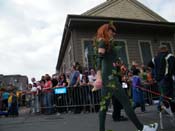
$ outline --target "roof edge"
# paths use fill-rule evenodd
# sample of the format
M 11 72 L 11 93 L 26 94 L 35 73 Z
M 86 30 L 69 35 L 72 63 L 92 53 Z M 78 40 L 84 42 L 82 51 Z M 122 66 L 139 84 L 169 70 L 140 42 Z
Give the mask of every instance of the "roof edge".
M 131 19 L 121 18 L 111 17 L 95 16 L 76 15 L 72 14 L 68 14 L 67 16 L 65 25 L 62 38 L 61 45 L 59 53 L 57 62 L 56 69 L 58 72 L 57 68 L 58 70 L 61 66 L 61 64 L 63 57 L 61 56 L 65 55 L 63 53 L 66 49 L 66 45 L 63 43 L 69 39 L 70 35 L 71 35 L 69 29 L 70 31 L 71 23 L 71 22 L 76 20 L 85 21 L 83 22 L 90 20 L 88 21 L 108 22 L 112 20 L 117 22 L 121 22 L 133 24 L 146 24 L 160 26 L 165 26 L 169 27 L 173 26 L 175 29 L 175 22 L 161 21 L 151 21 L 145 20 Z M 68 35 L 68 39 L 67 37 Z
M 137 4 L 141 6 L 140 7 L 144 9 L 146 11 L 147 11 L 156 18 L 160 19 L 162 21 L 168 22 L 168 21 L 157 13 L 152 10 L 153 9 L 148 8 L 148 7 L 137 0 L 132 0 L 135 4 L 136 2 L 136 6 Z

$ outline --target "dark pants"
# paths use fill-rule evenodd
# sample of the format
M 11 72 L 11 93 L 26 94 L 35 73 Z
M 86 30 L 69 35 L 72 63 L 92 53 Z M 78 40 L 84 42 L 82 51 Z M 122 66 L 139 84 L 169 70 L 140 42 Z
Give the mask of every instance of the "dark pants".
M 43 102 L 43 104 L 45 109 L 45 113 L 48 114 L 52 114 L 53 112 L 53 93 L 51 92 L 45 92 L 44 95 L 43 99 L 44 97 Z
M 2 110 L 4 111 L 8 109 L 8 99 L 4 99 L 2 102 Z
M 145 104 L 143 103 L 139 103 L 135 102 L 133 105 L 133 107 L 134 111 L 137 107 L 140 107 L 142 112 L 146 111 L 145 110 Z
M 128 97 L 125 92 L 118 80 L 118 78 L 116 78 L 116 88 L 111 90 L 111 88 L 107 87 L 103 87 L 102 90 L 102 97 L 105 96 L 110 92 L 117 98 L 122 105 L 126 113 L 129 118 L 134 124 L 138 130 L 142 130 L 143 128 L 143 124 L 141 123 L 140 122 L 137 117 L 135 113 L 136 112 L 134 112 Z M 109 104 L 109 100 L 106 100 L 106 109 L 104 110 L 100 110 L 99 115 L 99 127 L 100 125 L 99 130 L 101 131 L 105 131 L 105 122 L 107 109 Z
M 17 97 L 15 96 L 12 97 L 12 102 L 9 108 L 8 113 L 10 115 L 14 116 L 18 116 L 18 104 Z
M 76 115 L 77 114 L 81 113 L 82 109 L 82 105 L 80 103 L 80 92 L 81 88 L 80 87 L 77 87 L 73 88 L 73 104 L 75 107 L 73 111 Z
M 174 93 L 173 82 L 172 78 L 167 78 L 169 77 L 165 78 L 158 82 L 159 90 L 161 94 L 161 95 L 166 96 L 172 98 L 174 97 Z M 174 112 L 173 105 L 174 107 L 174 102 L 170 101 L 172 100 L 165 99 L 161 96 L 160 95 L 160 99 L 158 107 L 159 110 L 162 102 L 167 108 L 170 106 Z
M 113 112 L 112 117 L 114 121 L 119 120 L 120 120 L 121 116 L 121 109 L 123 108 L 121 104 L 118 99 L 117 100 L 115 96 L 112 96 Z

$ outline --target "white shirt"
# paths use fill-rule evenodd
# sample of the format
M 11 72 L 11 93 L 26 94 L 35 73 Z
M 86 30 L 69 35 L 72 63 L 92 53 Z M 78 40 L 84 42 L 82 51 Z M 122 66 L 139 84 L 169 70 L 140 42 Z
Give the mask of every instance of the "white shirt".
M 92 75 L 90 75 L 88 76 L 89 82 L 93 82 L 91 83 L 95 82 L 96 78 L 96 74 L 95 76 Z

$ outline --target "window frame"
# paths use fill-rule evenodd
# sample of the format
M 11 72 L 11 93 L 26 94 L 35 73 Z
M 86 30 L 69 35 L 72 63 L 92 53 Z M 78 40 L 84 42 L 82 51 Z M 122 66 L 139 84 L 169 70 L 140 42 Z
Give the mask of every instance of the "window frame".
M 140 55 L 141 63 L 144 64 L 142 52 L 141 46 L 141 42 L 147 42 L 150 46 L 151 57 L 150 60 L 152 59 L 153 55 L 153 50 L 151 42 L 151 40 L 138 40 L 139 53 Z
M 84 53 L 85 49 L 84 43 L 85 44 L 84 42 L 87 41 L 92 41 L 92 45 L 93 43 L 93 39 L 84 38 L 81 40 L 82 46 L 82 55 L 83 59 L 82 57 L 83 62 L 83 66 L 86 67 L 87 66 L 86 64 L 85 55 L 85 51 Z M 89 68 L 89 61 L 88 63 L 88 67 L 86 68 Z
M 116 41 L 116 42 L 123 42 L 125 46 L 126 57 L 127 57 L 127 66 L 129 66 L 130 59 L 129 59 L 128 45 L 127 45 L 127 40 L 124 39 L 115 39 L 113 40 L 115 42 Z M 83 59 L 83 65 L 86 66 L 86 61 L 85 61 L 85 53 L 84 50 L 85 50 L 85 46 L 84 46 L 84 43 L 85 41 L 92 41 L 92 44 L 93 44 L 93 39 L 86 39 L 85 37 L 84 39 L 83 38 L 81 43 L 82 43 L 82 56 L 84 57 L 82 59 Z M 89 64 L 89 63 L 88 63 Z M 89 66 L 89 65 L 88 66 Z
M 113 41 L 119 42 L 123 42 L 125 46 L 125 50 L 127 59 L 127 65 L 125 65 L 129 67 L 130 60 L 129 57 L 128 47 L 127 40 L 123 39 L 114 39 Z

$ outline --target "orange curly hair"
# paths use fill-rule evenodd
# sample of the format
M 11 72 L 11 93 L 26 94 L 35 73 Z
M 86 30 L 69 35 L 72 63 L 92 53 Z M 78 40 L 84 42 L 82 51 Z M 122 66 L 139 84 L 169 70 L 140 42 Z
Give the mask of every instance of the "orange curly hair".
M 103 25 L 99 27 L 97 31 L 96 40 L 100 40 L 100 39 L 104 40 L 107 46 L 107 50 L 109 47 L 109 42 L 111 38 L 110 37 L 108 33 L 109 30 L 113 30 L 111 31 L 116 32 L 116 27 L 112 24 L 103 24 Z

